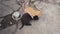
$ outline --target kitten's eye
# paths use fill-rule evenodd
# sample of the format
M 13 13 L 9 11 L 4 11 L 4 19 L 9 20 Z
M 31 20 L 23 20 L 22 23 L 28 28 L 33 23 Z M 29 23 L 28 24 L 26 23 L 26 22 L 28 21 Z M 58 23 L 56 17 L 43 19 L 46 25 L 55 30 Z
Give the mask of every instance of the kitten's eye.
M 14 16 L 13 16 L 14 18 L 16 17 Z

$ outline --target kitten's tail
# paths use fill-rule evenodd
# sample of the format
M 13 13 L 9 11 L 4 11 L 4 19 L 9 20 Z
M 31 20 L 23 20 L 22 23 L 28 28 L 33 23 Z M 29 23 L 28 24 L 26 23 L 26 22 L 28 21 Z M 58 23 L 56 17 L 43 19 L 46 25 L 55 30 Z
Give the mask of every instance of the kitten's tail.
M 4 18 L 6 16 L 4 16 L 0 17 L 0 18 Z

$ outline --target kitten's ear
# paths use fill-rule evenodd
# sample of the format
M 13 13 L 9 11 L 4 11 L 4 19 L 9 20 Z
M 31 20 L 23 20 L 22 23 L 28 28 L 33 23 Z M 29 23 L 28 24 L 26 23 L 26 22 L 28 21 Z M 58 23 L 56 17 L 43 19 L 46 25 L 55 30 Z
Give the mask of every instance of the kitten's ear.
M 10 14 L 12 14 L 17 11 L 14 11 Z

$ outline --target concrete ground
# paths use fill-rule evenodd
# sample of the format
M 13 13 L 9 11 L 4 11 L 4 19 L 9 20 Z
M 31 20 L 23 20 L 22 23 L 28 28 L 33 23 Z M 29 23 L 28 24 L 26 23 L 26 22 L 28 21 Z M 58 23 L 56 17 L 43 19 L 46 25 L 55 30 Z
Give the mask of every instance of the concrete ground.
M 40 3 L 36 5 L 39 10 L 40 8 L 42 15 L 38 18 L 41 18 L 37 21 L 32 21 L 31 24 L 32 22 L 32 26 L 23 26 L 25 27 L 21 30 L 18 29 L 15 33 L 16 34 L 60 34 L 60 5 L 56 2 L 51 2 L 53 1 L 48 2 L 47 0 L 47 2 L 43 1 L 41 2 Z M 14 24 L 13 26 L 12 26 L 0 31 L 0 34 L 12 34 L 13 31 L 14 33 L 15 28 L 16 28 Z M 1 3 L 0 5 L 0 15 L 2 16 L 3 14 L 3 16 L 11 12 L 13 11 L 11 10 L 6 7 L 4 7 Z M 2 2 L 5 3 L 5 4 L 10 6 L 11 7 L 15 10 L 19 7 L 14 0 L 8 0 L 10 1 L 6 1 Z M 55 1 L 56 1 L 57 0 L 55 0 Z

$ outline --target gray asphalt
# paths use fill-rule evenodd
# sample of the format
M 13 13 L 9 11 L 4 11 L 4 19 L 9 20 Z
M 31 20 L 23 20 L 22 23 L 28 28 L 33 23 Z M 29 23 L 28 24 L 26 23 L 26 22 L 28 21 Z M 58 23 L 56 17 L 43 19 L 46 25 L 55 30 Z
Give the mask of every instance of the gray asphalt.
M 39 17 L 39 20 L 30 22 L 32 23 L 32 26 L 24 26 L 24 28 L 21 30 L 18 29 L 17 32 L 15 32 L 15 34 L 60 34 L 60 4 L 59 4 L 60 3 L 59 0 L 56 1 L 56 0 L 55 1 L 53 0 L 53 1 L 51 0 L 51 1 L 48 0 L 47 2 L 46 1 L 41 2 L 38 4 L 36 6 L 38 7 L 38 9 L 40 9 L 42 14 L 43 14 Z M 0 14 L 2 16 L 2 15 L 4 16 L 5 15 L 8 14 L 12 12 L 12 10 L 11 10 L 6 7 L 5 7 L 2 5 L 0 4 Z M 15 25 L 12 26 L 5 29 L 4 30 L 0 31 L 0 34 L 12 34 L 12 32 L 14 32 L 14 31 L 16 27 L 15 27 Z M 6 5 L 8 5 L 14 9 L 15 11 L 19 6 L 16 4 L 16 1 L 12 0 L 2 2 L 5 3 Z M 58 1 L 58 2 L 57 1 Z M 59 2 L 59 3 L 58 2 Z M 21 12 L 20 13 L 21 13 Z

